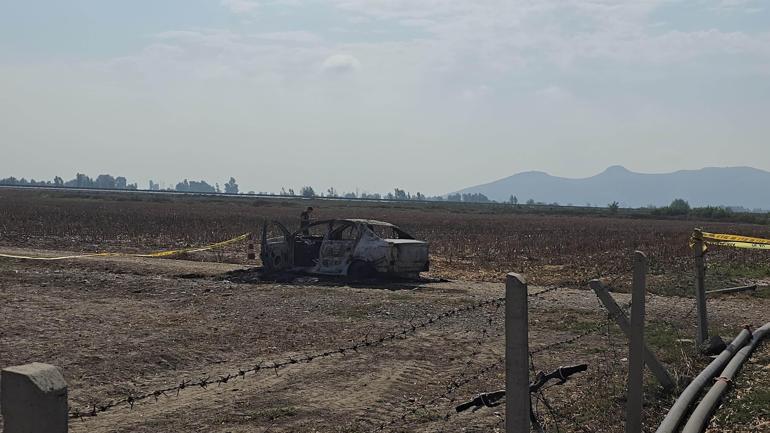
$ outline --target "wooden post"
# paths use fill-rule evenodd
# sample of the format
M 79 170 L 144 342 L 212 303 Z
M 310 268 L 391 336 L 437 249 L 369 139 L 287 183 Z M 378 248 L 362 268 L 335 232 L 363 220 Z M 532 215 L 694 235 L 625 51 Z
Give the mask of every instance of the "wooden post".
M 505 419 L 506 433 L 530 433 L 530 405 L 528 359 L 529 355 L 528 344 L 528 297 L 526 281 L 520 274 L 508 273 L 506 283 L 506 299 L 505 322 L 506 346 L 506 414 Z
M 620 328 L 629 339 L 631 338 L 631 328 L 628 320 L 623 312 L 609 293 L 608 289 L 598 280 L 592 280 L 589 284 L 592 289 L 614 319 Z M 674 382 L 663 365 L 659 362 L 652 351 L 644 344 L 644 362 L 665 390 L 670 391 L 674 389 Z
M 696 229 L 693 238 L 693 253 L 695 264 L 695 294 L 697 310 L 697 323 L 696 342 L 699 346 L 708 340 L 708 326 L 705 283 L 705 268 L 704 245 L 700 230 Z
M 248 238 L 247 251 L 247 259 L 250 260 L 255 260 L 256 258 L 254 243 L 254 237 L 253 233 L 250 233 Z
M 0 378 L 0 402 L 4 424 L 3 431 L 7 433 L 66 433 L 68 429 L 68 409 L 67 386 L 61 373 L 56 366 L 39 363 L 32 363 L 24 365 L 11 367 L 3 369 Z
M 626 433 L 642 433 L 643 383 L 644 354 L 645 298 L 645 290 L 647 267 L 647 257 L 641 252 L 637 250 L 634 254 L 632 292 L 632 302 L 630 328 L 631 334 L 629 341 L 629 368 L 627 388 L 628 388 L 626 415 Z

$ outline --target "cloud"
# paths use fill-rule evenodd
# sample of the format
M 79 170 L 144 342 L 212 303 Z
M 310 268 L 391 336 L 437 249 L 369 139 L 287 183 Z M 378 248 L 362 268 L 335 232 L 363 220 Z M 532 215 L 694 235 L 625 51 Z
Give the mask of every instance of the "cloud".
M 220 4 L 236 14 L 248 14 L 254 12 L 263 6 L 298 6 L 302 4 L 302 0 L 221 0 Z
M 461 98 L 469 101 L 481 99 L 489 95 L 491 91 L 490 87 L 482 84 L 482 85 L 475 86 L 464 89 L 460 94 Z
M 536 94 L 544 100 L 551 102 L 562 102 L 570 98 L 571 94 L 568 90 L 556 85 L 551 85 L 537 91 Z
M 345 74 L 357 71 L 361 68 L 361 62 L 354 56 L 347 54 L 335 54 L 326 58 L 323 62 L 321 68 L 323 72 L 335 74 Z
M 757 1 L 755 0 L 717 0 L 717 3 L 714 7 L 714 9 L 721 10 L 740 10 L 749 12 L 752 11 L 761 10 Z
M 260 7 L 260 2 L 255 0 L 221 0 L 221 4 L 228 9 L 234 13 L 240 14 L 245 13 L 249 13 L 254 11 Z

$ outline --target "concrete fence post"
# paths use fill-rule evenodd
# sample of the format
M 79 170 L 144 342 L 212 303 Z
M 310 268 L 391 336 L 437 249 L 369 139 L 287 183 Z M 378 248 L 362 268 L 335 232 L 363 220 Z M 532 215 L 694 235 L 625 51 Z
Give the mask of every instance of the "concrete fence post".
M 506 303 L 505 316 L 506 356 L 505 360 L 506 370 L 506 412 L 505 421 L 506 433 L 530 433 L 529 371 L 528 366 L 529 351 L 528 346 L 528 298 L 527 285 L 523 276 L 513 273 L 508 273 L 506 283 Z
M 708 340 L 708 326 L 705 283 L 705 271 L 706 273 L 704 250 L 704 244 L 701 236 L 697 236 L 699 231 L 697 229 L 694 237 L 693 248 L 693 253 L 695 264 L 695 294 L 697 310 L 697 323 L 696 342 L 699 346 Z
M 40 363 L 33 363 L 24 365 L 11 367 L 3 369 L 0 378 L 0 402 L 4 425 L 3 433 L 66 433 L 68 429 L 68 409 L 67 386 L 61 373 L 56 366 Z
M 643 386 L 644 354 L 645 344 L 644 339 L 645 317 L 645 291 L 647 267 L 647 259 L 643 252 L 638 251 L 634 253 L 633 265 L 632 298 L 629 344 L 629 369 L 627 386 L 626 433 L 642 433 Z

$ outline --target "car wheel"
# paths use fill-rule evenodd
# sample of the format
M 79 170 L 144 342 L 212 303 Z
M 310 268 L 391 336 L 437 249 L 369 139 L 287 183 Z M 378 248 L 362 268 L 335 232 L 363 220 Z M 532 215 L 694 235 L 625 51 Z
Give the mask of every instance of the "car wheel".
M 372 264 L 364 261 L 358 260 L 354 260 L 350 265 L 348 269 L 347 276 L 354 278 L 371 278 L 376 274 L 376 270 Z

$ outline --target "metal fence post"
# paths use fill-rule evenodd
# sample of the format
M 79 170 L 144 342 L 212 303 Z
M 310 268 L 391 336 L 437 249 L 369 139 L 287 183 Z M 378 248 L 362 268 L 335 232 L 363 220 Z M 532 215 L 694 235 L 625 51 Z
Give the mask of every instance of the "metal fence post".
M 645 300 L 645 290 L 647 267 L 647 259 L 643 252 L 637 251 L 634 254 L 633 267 L 632 300 L 630 327 L 631 334 L 629 340 L 629 358 L 628 389 L 626 415 L 626 433 L 641 433 L 642 429 L 643 387 L 644 354 Z
M 528 362 L 529 353 L 528 344 L 528 300 L 527 285 L 523 276 L 513 273 L 508 273 L 506 281 L 506 299 L 505 322 L 506 348 L 506 412 L 505 421 L 506 433 L 530 433 L 530 417 L 529 379 Z
M 693 253 L 695 264 L 695 294 L 697 310 L 697 325 L 696 342 L 699 346 L 708 340 L 708 326 L 705 283 L 705 268 L 704 245 L 700 231 L 695 231 L 693 246 Z
M 66 433 L 68 429 L 68 409 L 67 386 L 61 373 L 56 366 L 40 363 L 32 363 L 19 366 L 9 367 L 2 370 L 0 381 L 0 402 L 4 425 L 3 429 L 4 433 Z

